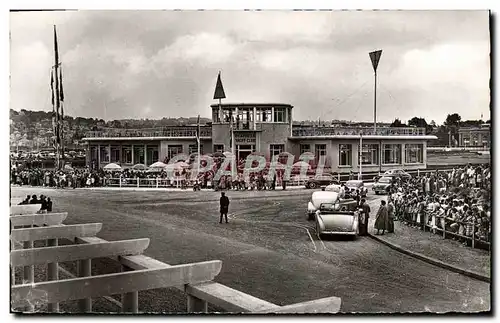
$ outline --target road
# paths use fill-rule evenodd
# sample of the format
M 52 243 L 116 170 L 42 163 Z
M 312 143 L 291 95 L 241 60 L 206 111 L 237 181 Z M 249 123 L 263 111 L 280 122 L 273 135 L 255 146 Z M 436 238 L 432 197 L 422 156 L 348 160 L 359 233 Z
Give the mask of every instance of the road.
M 231 201 L 229 224 L 218 224 L 218 192 L 154 192 L 71 190 L 59 190 L 39 188 L 12 188 L 12 196 L 22 197 L 29 193 L 50 195 L 55 204 L 55 209 L 69 212 L 66 224 L 79 223 L 103 222 L 103 230 L 97 235 L 107 240 L 115 240 L 150 237 L 151 243 L 145 254 L 172 265 L 218 259 L 223 261 L 223 269 L 215 281 L 279 305 L 284 305 L 337 295 L 342 298 L 341 312 L 415 312 L 480 311 L 490 309 L 490 285 L 431 265 L 402 254 L 366 237 L 319 240 L 316 236 L 313 223 L 306 220 L 305 209 L 312 192 L 308 190 L 280 191 L 227 192 Z M 185 311 L 185 296 L 174 289 L 140 292 L 140 310 L 166 312 Z M 374 212 L 381 198 L 372 194 L 368 198 Z M 106 265 L 105 272 L 112 268 Z

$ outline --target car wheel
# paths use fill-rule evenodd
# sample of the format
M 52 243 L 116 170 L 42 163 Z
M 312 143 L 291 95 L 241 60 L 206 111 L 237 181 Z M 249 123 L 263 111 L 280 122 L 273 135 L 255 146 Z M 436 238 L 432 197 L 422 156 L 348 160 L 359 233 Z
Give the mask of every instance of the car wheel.
M 320 238 L 321 238 L 321 235 L 319 225 L 317 221 L 316 222 L 316 229 L 317 237 Z
M 310 221 L 314 219 L 314 218 L 313 214 L 309 213 L 308 216 L 308 220 Z
M 309 184 L 309 188 L 314 189 L 317 187 L 317 184 L 313 182 Z

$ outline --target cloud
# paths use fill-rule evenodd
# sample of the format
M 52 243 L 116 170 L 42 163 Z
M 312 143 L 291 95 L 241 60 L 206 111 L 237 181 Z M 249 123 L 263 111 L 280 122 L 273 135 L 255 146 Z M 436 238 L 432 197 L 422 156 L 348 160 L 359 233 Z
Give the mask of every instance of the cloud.
M 228 102 L 281 102 L 294 104 L 294 119 L 340 118 L 345 119 L 368 120 L 373 119 L 373 71 L 367 52 L 376 49 L 384 49 L 379 67 L 378 119 L 388 121 L 397 116 L 406 120 L 416 115 L 442 122 L 448 113 L 458 112 L 464 119 L 477 118 L 476 114 L 489 115 L 489 31 L 487 11 L 348 11 L 301 12 L 289 11 L 76 11 L 58 12 L 11 13 L 11 107 L 17 109 L 50 110 L 49 74 L 53 59 L 53 24 L 57 24 L 68 112 L 73 115 L 114 118 L 146 117 L 153 118 L 200 115 L 209 117 L 217 72 L 221 71 Z

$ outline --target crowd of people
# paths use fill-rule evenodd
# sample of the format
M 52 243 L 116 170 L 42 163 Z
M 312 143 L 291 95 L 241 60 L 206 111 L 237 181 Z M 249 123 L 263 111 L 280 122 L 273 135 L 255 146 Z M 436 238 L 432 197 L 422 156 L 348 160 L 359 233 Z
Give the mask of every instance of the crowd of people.
M 455 168 L 450 172 L 436 172 L 422 176 L 414 177 L 406 181 L 399 179 L 391 185 L 388 203 L 394 205 L 394 214 L 395 218 L 407 225 L 424 230 L 428 225 L 433 232 L 444 229 L 448 232 L 457 234 L 452 238 L 460 241 L 464 244 L 469 244 L 473 234 L 475 240 L 491 242 L 491 170 L 489 165 L 475 166 L 468 165 L 460 168 Z
M 251 174 L 245 178 L 239 171 L 234 178 L 230 175 L 224 175 L 217 179 L 215 178 L 216 172 L 212 171 L 203 172 L 197 176 L 192 174 L 193 170 L 186 168 L 175 172 L 127 169 L 119 172 L 114 172 L 101 170 L 92 170 L 88 168 L 57 171 L 32 168 L 20 170 L 15 168 L 11 172 L 11 184 L 30 186 L 39 186 L 57 188 L 72 188 L 118 186 L 136 186 L 139 180 L 141 187 L 155 187 L 158 183 L 159 187 L 179 187 L 183 189 L 190 187 L 194 189 L 209 188 L 216 190 L 258 190 L 275 189 L 278 184 L 286 188 L 286 181 L 283 181 L 283 172 L 278 171 L 272 178 L 263 171 Z

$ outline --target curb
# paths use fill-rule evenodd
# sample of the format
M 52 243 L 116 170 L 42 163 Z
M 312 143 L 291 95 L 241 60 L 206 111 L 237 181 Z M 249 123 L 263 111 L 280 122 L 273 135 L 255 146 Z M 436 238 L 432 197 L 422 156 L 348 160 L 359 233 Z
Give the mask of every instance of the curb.
M 368 236 L 373 239 L 384 244 L 389 247 L 395 250 L 415 258 L 436 266 L 455 272 L 469 277 L 489 283 L 491 283 L 491 278 L 482 274 L 472 271 L 467 270 L 454 266 L 433 258 L 414 252 L 407 250 L 396 244 L 391 243 L 385 240 L 373 235 L 368 232 Z

